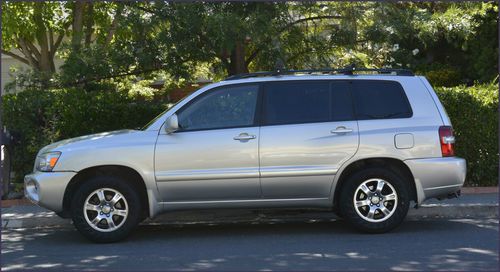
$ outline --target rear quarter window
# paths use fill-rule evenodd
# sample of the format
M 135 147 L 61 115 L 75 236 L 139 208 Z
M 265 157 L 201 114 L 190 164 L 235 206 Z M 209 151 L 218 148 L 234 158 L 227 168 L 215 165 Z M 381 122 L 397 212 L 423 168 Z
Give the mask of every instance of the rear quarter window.
M 360 80 L 352 82 L 352 87 L 356 118 L 359 120 L 380 119 L 405 118 L 410 118 L 412 115 L 412 110 L 408 100 L 401 84 L 395 81 L 390 81 Z

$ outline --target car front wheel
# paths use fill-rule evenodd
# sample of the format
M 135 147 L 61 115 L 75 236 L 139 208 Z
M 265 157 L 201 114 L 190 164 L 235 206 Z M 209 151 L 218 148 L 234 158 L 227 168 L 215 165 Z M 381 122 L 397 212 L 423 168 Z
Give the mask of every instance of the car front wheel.
M 114 242 L 125 238 L 138 224 L 140 220 L 141 209 L 139 196 L 132 187 L 126 181 L 119 178 L 110 176 L 111 177 L 94 177 L 84 182 L 75 193 L 73 199 L 71 207 L 73 223 L 79 232 L 92 241 L 101 243 Z

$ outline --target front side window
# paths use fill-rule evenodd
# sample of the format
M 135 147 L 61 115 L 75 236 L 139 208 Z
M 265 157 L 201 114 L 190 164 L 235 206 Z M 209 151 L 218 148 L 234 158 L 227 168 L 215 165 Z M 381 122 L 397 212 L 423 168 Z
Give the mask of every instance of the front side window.
M 222 87 L 207 91 L 196 98 L 192 103 L 188 103 L 184 108 L 177 112 L 179 125 L 181 131 L 185 131 L 211 129 L 220 129 L 225 128 L 250 126 L 254 124 L 255 115 L 258 97 L 258 85 L 237 85 L 233 86 Z

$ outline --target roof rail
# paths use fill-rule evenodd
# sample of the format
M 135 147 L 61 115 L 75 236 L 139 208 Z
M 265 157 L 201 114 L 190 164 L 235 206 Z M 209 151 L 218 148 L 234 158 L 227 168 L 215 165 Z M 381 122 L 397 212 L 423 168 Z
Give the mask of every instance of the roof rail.
M 371 72 L 381 74 L 386 74 L 402 76 L 414 76 L 414 74 L 411 70 L 405 69 L 401 69 L 383 68 L 379 69 L 365 68 L 357 68 L 353 65 L 347 67 L 339 69 L 333 69 L 329 68 L 317 69 L 291 70 L 283 70 L 279 69 L 276 71 L 264 71 L 260 72 L 239 74 L 227 77 L 225 80 L 235 80 L 256 77 L 279 76 L 283 75 L 304 74 L 333 74 L 354 75 L 354 73 L 363 72 Z

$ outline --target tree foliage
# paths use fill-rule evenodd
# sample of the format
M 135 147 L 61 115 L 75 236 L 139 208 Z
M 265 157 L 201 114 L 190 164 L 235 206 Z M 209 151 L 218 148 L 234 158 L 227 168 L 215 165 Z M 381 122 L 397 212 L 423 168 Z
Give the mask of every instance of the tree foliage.
M 322 2 L 236 3 L 232 2 L 212 3 L 134 2 L 3 2 L 4 11 L 2 18 L 4 47 L 1 51 L 30 65 L 35 71 L 54 73 L 54 58 L 56 54 L 65 61 L 60 73 L 51 76 L 56 85 L 71 86 L 83 85 L 87 89 L 93 89 L 93 84 L 117 77 L 135 75 L 147 78 L 158 74 L 179 80 L 192 78 L 202 67 L 209 67 L 205 77 L 219 79 L 229 75 L 252 71 L 273 69 L 279 58 L 290 68 L 298 69 L 305 68 L 340 67 L 353 63 L 369 67 L 402 67 L 416 70 L 429 76 L 437 84 L 449 86 L 493 79 L 496 74 L 498 52 L 497 25 L 497 4 L 481 2 L 455 3 L 436 2 L 422 3 L 400 2 L 389 3 L 377 2 Z M 22 55 L 15 55 L 14 48 L 19 49 Z
M 3 11 L 2 16 L 2 23 L 3 27 L 2 36 L 3 45 L 2 52 L 30 66 L 35 70 L 47 73 L 51 73 L 55 72 L 54 57 L 68 31 L 71 22 L 68 13 L 68 6 L 71 4 L 60 2 L 20 2 L 12 3 L 3 1 L 2 6 Z M 17 49 L 22 55 L 12 52 L 12 49 Z

